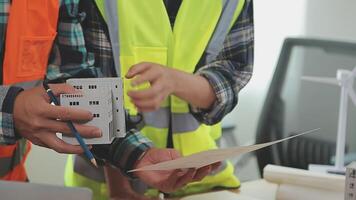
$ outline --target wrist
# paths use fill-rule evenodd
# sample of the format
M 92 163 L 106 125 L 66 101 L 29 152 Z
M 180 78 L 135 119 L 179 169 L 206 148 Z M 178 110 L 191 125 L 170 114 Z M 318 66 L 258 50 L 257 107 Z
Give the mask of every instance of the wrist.
M 16 108 L 18 108 L 21 103 L 19 101 L 20 98 L 23 93 L 24 90 L 22 88 L 16 87 L 11 87 L 8 92 L 5 99 L 4 100 L 4 104 L 6 104 L 6 110 L 2 110 L 2 112 L 5 112 L 10 114 L 14 114 L 16 110 Z
M 170 94 L 176 95 L 179 91 L 179 89 L 180 71 L 173 69 L 168 69 L 169 77 L 171 85 L 170 88 Z
M 142 152 L 140 156 L 139 156 L 137 160 L 133 166 L 132 170 L 133 169 L 136 169 L 140 167 L 141 166 L 141 162 L 143 159 L 152 148 L 151 146 L 150 148 L 149 148 Z M 136 172 L 134 172 L 132 173 L 133 177 L 137 177 L 140 175 Z
M 194 74 L 190 74 L 186 72 L 174 69 L 170 69 L 171 73 L 170 72 L 171 76 L 172 88 L 173 88 L 171 94 L 181 98 L 184 97 L 187 92 L 187 90 L 191 83 L 194 83 L 197 78 L 196 78 Z

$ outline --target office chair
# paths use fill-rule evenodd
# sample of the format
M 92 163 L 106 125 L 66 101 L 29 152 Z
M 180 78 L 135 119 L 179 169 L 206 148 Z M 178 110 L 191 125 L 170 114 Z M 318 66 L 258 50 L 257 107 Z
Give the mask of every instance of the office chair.
M 301 76 L 324 76 L 335 77 L 337 69 L 341 68 L 351 70 L 356 66 L 356 43 L 343 42 L 317 39 L 287 38 L 284 42 L 270 87 L 265 101 L 259 121 L 256 136 L 256 143 L 262 143 L 286 137 L 305 130 L 316 128 L 322 128 L 316 133 L 304 136 L 270 147 L 257 151 L 256 154 L 261 175 L 264 167 L 268 164 L 273 164 L 297 168 L 306 169 L 309 164 L 332 164 L 332 158 L 335 154 L 336 139 L 340 89 L 332 86 L 302 81 Z M 348 140 L 347 145 L 351 151 L 356 148 L 356 134 L 351 134 L 351 130 L 356 130 L 356 109 L 350 106 L 351 110 L 348 117 Z

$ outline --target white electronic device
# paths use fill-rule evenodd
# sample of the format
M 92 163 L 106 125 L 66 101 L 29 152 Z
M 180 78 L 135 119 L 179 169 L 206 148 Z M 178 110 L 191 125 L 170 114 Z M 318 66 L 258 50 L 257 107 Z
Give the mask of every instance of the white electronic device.
M 341 92 L 339 110 L 338 128 L 337 135 L 337 140 L 335 162 L 335 166 L 324 166 L 312 165 L 308 168 L 315 171 L 324 171 L 338 173 L 345 173 L 344 160 L 345 154 L 346 128 L 347 127 L 348 103 L 349 97 L 356 107 L 356 96 L 355 91 L 353 87 L 354 83 L 354 79 L 356 78 L 356 67 L 351 71 L 339 69 L 337 72 L 336 78 L 330 77 L 325 77 L 303 76 L 302 80 L 326 84 L 336 85 L 341 87 Z
M 96 126 L 102 130 L 103 135 L 101 138 L 85 139 L 86 144 L 110 144 L 115 137 L 125 137 L 126 132 L 125 121 L 125 112 L 123 102 L 123 82 L 121 78 L 84 78 L 82 79 L 68 79 L 67 83 L 71 85 L 76 89 L 81 91 L 81 94 L 62 94 L 60 98 L 61 106 L 68 106 L 88 110 L 93 114 L 93 120 L 85 124 L 87 125 Z M 78 144 L 77 140 L 73 137 L 63 136 L 63 140 L 71 144 Z

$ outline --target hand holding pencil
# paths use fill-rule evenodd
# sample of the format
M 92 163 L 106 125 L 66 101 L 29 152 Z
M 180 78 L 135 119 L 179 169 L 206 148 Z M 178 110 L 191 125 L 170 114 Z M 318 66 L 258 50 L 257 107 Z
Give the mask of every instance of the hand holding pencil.
M 59 153 L 74 154 L 81 154 L 85 151 L 79 146 L 66 143 L 55 135 L 58 131 L 65 135 L 73 136 L 71 129 L 66 123 L 66 121 L 71 121 L 75 123 L 75 127 L 82 137 L 87 138 L 96 138 L 101 137 L 101 130 L 96 127 L 80 124 L 89 121 L 93 118 L 92 113 L 85 110 L 78 109 L 59 106 L 50 105 L 51 102 L 42 85 L 31 89 L 27 89 L 18 93 L 14 102 L 13 113 L 14 127 L 18 136 L 26 139 L 37 145 L 51 149 Z M 50 86 L 54 95 L 75 93 L 76 91 L 73 87 L 67 84 L 51 84 Z
M 68 120 L 67 119 L 66 123 L 69 128 L 74 136 L 77 140 L 83 150 L 85 155 L 92 164 L 98 168 L 97 163 L 94 157 L 90 151 L 88 147 L 85 143 L 83 139 L 75 127 L 72 121 Z M 57 106 L 59 106 L 59 103 L 56 97 L 55 96 L 47 83 L 46 79 L 44 82 L 43 80 L 43 86 L 47 93 L 52 103 L 53 103 Z

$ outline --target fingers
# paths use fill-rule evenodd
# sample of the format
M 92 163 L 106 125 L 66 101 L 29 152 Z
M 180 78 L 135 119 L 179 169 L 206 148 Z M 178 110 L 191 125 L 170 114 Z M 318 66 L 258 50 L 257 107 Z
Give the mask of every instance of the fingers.
M 168 96 L 164 90 L 162 85 L 157 83 L 158 84 L 153 84 L 149 89 L 137 91 L 130 91 L 128 92 L 128 96 L 130 96 L 131 100 L 136 107 L 137 107 L 139 111 L 144 112 L 148 112 L 156 110 L 160 107 L 166 96 Z
M 215 163 L 215 164 L 203 167 L 199 169 L 190 169 L 187 171 L 183 172 L 171 176 L 179 176 L 181 177 L 176 180 L 176 183 L 174 187 L 174 190 L 178 189 L 182 187 L 191 182 L 195 182 L 200 181 L 212 172 L 214 168 L 218 168 L 220 165 L 220 163 Z
M 180 152 L 174 149 L 168 149 L 171 159 L 174 160 L 180 158 L 181 156 Z
M 181 188 L 187 184 L 187 183 L 192 182 L 194 176 L 196 172 L 196 170 L 194 169 L 188 169 L 183 172 L 182 170 L 176 170 L 172 171 L 167 179 L 167 182 L 163 184 L 164 185 L 160 188 L 158 188 L 164 192 L 171 192 L 175 191 L 180 188 Z
M 135 86 L 139 85 L 148 81 L 148 82 L 153 83 L 155 79 L 156 80 L 159 76 L 159 72 L 154 70 L 147 70 L 143 72 L 135 77 L 136 78 L 132 81 L 132 85 Z
M 64 122 L 52 120 L 47 120 L 43 123 L 46 124 L 46 128 L 50 131 L 56 133 L 56 132 L 60 132 L 63 134 L 67 135 L 72 136 L 73 134 L 67 124 Z M 82 137 L 87 138 L 97 138 L 102 136 L 102 133 L 100 129 L 98 128 L 97 127 L 84 125 L 75 124 L 74 123 L 75 127 Z
M 53 95 L 59 96 L 61 94 L 69 94 L 78 93 L 79 91 L 77 90 L 72 86 L 68 84 L 62 83 L 64 84 L 50 84 L 49 86 L 53 92 L 55 94 Z
M 212 170 L 210 171 L 215 171 L 216 170 L 220 167 L 222 163 L 221 162 L 217 162 L 217 163 L 212 164 Z
M 57 106 L 47 105 L 45 109 L 47 111 L 43 113 L 46 117 L 53 119 L 59 119 L 62 121 L 66 121 L 83 122 L 87 122 L 92 120 L 93 118 L 93 116 L 91 112 L 85 110 L 74 108 L 65 107 L 61 106 Z
M 166 97 L 174 91 L 174 84 L 172 84 L 172 73 L 165 67 L 158 64 L 152 63 L 142 63 L 132 66 L 127 75 L 128 78 L 136 77 L 132 82 L 133 86 L 142 84 L 146 82 L 150 82 L 150 87 L 147 89 L 134 91 L 130 91 L 127 93 L 130 98 L 140 112 L 149 112 L 157 110 Z
M 216 162 L 218 163 L 215 163 L 211 165 L 206 166 L 199 169 L 197 171 L 193 178 L 193 181 L 200 181 L 204 178 L 210 174 L 214 171 L 218 169 L 221 165 L 221 162 Z
M 141 100 L 154 98 L 156 96 L 162 92 L 163 90 L 163 86 L 160 84 L 152 84 L 150 88 L 143 90 L 133 91 L 129 91 L 128 94 L 131 98 L 135 100 L 136 99 L 141 99 Z
M 80 146 L 72 145 L 66 143 L 62 140 L 58 138 L 55 134 L 49 133 L 42 133 L 41 135 L 41 139 L 42 141 L 45 145 L 59 153 L 72 154 L 82 154 L 83 152 L 82 148 Z
M 130 79 L 139 74 L 143 72 L 148 69 L 151 65 L 151 63 L 143 62 L 144 63 L 140 63 L 132 66 L 129 70 L 126 76 L 126 78 L 129 78 Z
M 206 176 L 210 174 L 212 170 L 212 166 L 210 165 L 208 166 L 203 167 L 199 169 L 198 169 L 194 177 L 193 178 L 194 181 L 199 181 L 201 180 Z
M 183 187 L 187 184 L 191 182 L 195 182 L 200 181 L 208 175 L 215 169 L 217 169 L 220 165 L 220 163 L 215 163 L 212 165 L 206 166 L 196 170 L 194 169 L 190 169 L 184 173 L 185 172 L 172 173 L 170 179 L 175 181 L 175 185 L 172 188 L 172 190 L 176 190 Z M 177 176 L 179 177 L 175 180 L 174 177 L 178 177 Z
M 173 188 L 175 190 L 176 190 L 184 186 L 188 183 L 192 182 L 193 178 L 195 175 L 196 174 L 196 170 L 194 169 L 189 169 L 186 174 L 178 178 Z
M 201 181 L 203 178 L 210 174 L 213 168 L 213 165 L 209 165 L 201 168 L 197 170 L 193 169 L 189 169 L 185 174 L 177 179 L 176 178 L 176 182 L 173 188 L 173 190 L 177 190 L 177 189 L 181 188 L 187 184 L 191 182 Z M 176 176 L 178 175 L 174 173 L 170 176 Z M 173 179 L 173 177 L 170 178 Z

